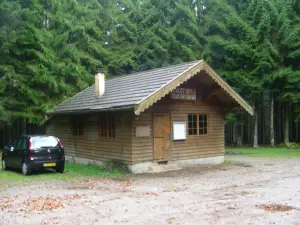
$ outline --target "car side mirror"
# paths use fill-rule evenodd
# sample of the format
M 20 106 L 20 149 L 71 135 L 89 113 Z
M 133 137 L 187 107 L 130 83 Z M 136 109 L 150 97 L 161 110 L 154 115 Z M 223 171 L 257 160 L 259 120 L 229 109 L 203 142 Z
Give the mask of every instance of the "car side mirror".
M 14 147 L 10 146 L 5 146 L 5 151 L 14 151 Z

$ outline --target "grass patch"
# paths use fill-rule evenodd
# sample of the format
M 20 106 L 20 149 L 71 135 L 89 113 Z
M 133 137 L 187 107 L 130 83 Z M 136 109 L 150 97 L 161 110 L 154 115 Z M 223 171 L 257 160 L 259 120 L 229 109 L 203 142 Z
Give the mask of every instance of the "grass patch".
M 225 160 L 223 163 L 223 165 L 232 165 L 234 163 L 230 160 Z
M 300 149 L 296 149 L 280 148 L 226 148 L 226 150 L 224 151 L 229 152 L 240 153 L 245 156 L 258 157 L 276 157 L 289 158 L 300 157 Z
M 50 169 L 42 170 L 38 172 L 33 172 L 30 176 L 25 176 L 21 174 L 21 170 L 10 170 L 4 171 L 0 169 L 0 185 L 6 184 L 9 182 L 26 182 L 39 181 L 54 180 L 52 181 L 59 180 L 69 180 L 82 178 L 87 177 L 96 177 L 117 178 L 121 178 L 125 176 L 125 172 L 115 171 L 106 171 L 103 167 L 95 165 L 84 165 L 65 163 L 65 171 L 63 174 L 57 173 L 53 170 Z M 0 164 L 1 166 L 1 161 Z

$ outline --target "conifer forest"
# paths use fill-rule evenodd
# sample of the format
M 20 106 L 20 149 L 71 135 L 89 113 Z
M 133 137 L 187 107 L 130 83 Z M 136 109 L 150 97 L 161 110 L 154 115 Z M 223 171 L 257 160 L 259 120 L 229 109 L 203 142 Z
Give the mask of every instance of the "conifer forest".
M 46 113 L 55 106 L 80 91 L 93 84 L 95 71 L 99 68 L 104 68 L 106 75 L 110 77 L 195 60 L 204 59 L 242 96 L 251 104 L 255 111 L 253 117 L 242 111 L 232 112 L 226 119 L 226 131 L 225 140 L 227 145 L 247 145 L 251 146 L 288 144 L 300 142 L 300 0 L 136 0 L 0 0 L 0 124 L 11 124 L 20 119 L 33 124 L 44 124 L 48 118 Z

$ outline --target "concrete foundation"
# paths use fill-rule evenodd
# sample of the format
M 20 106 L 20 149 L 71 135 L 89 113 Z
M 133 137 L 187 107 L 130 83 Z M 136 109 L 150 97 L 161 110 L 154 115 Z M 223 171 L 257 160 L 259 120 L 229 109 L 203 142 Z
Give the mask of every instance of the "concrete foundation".
M 164 165 L 160 165 L 156 163 L 151 162 L 135 164 L 128 167 L 131 167 L 129 168 L 132 173 L 140 173 L 163 172 L 177 170 L 175 165 L 178 164 L 177 168 L 180 167 L 196 165 L 218 164 L 220 164 L 224 162 L 224 156 L 218 156 L 214 157 L 211 157 L 194 159 L 182 160 L 169 162 L 169 164 Z M 167 165 L 172 165 L 171 167 Z
M 105 162 L 101 161 L 94 160 L 83 158 L 77 157 L 65 156 L 66 162 L 75 163 L 85 165 L 95 165 L 104 166 L 105 164 Z
M 160 164 L 152 162 L 138 163 L 139 164 L 128 165 L 128 170 L 135 174 L 142 173 L 164 172 L 178 170 L 180 167 L 196 165 L 215 164 L 220 164 L 224 162 L 224 156 L 215 156 L 217 157 L 212 157 L 193 159 L 174 161 L 170 162 L 167 164 L 160 165 Z M 104 166 L 106 162 L 94 160 L 76 157 L 74 157 L 66 156 L 66 161 L 69 162 L 81 164 L 86 165 L 90 164 L 95 165 Z
M 213 157 L 201 158 L 196 159 L 180 160 L 175 162 L 179 164 L 180 165 L 184 166 L 193 165 L 197 165 L 214 164 L 220 164 L 224 162 L 224 156 L 215 156 L 217 157 Z

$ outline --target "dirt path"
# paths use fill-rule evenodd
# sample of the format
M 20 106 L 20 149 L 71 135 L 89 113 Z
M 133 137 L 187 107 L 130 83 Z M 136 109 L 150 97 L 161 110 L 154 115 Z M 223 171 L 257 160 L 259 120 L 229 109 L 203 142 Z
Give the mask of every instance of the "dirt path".
M 24 187 L 8 187 L 0 190 L 0 224 L 83 224 L 164 224 L 296 224 L 300 224 L 300 159 L 273 159 L 230 157 L 234 164 L 230 165 L 195 167 L 176 172 L 135 176 L 125 181 L 121 181 L 100 179 L 82 180 L 75 182 L 63 182 L 37 183 Z M 276 204 L 294 206 L 293 210 L 281 212 L 269 212 L 256 207 L 261 204 Z

